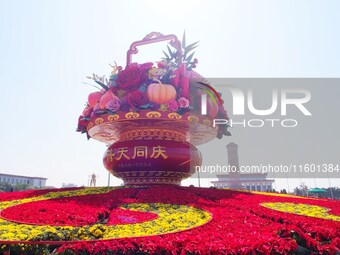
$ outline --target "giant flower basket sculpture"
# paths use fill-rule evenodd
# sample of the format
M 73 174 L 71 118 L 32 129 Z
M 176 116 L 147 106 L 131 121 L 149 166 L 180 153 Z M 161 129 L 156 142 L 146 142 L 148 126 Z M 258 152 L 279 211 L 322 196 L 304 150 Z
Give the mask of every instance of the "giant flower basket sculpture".
M 105 153 L 103 161 L 106 168 L 115 176 L 124 180 L 124 185 L 180 184 L 181 180 L 187 178 L 195 172 L 195 166 L 201 165 L 201 155 L 195 146 L 208 142 L 216 137 L 221 138 L 223 134 L 228 136 L 227 125 L 221 128 L 213 126 L 213 118 L 219 118 L 228 119 L 227 114 L 223 107 L 220 96 L 208 83 L 204 78 L 192 69 L 196 67 L 198 60 L 194 59 L 192 50 L 197 47 L 197 43 L 185 45 L 185 35 L 181 43 L 175 35 L 164 35 L 153 32 L 148 35 L 142 40 L 133 43 L 127 53 L 127 64 L 125 69 L 115 65 L 109 79 L 95 75 L 88 77 L 101 86 L 100 90 L 89 95 L 87 105 L 79 119 L 77 132 L 87 133 L 88 137 L 110 145 Z M 163 59 L 156 63 L 146 63 L 140 64 L 131 62 L 132 54 L 138 53 L 137 46 L 155 43 L 168 40 L 170 43 Z M 206 114 L 201 114 L 202 94 L 206 94 L 205 99 Z

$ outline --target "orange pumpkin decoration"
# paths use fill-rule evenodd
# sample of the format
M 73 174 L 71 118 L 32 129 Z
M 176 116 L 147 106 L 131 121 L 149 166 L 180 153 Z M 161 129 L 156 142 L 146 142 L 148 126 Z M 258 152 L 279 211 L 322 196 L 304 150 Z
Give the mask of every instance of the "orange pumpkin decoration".
M 164 104 L 168 103 L 171 99 L 176 99 L 176 90 L 172 85 L 168 84 L 163 84 L 158 80 L 157 79 L 158 83 L 153 83 L 148 86 L 146 93 L 147 96 L 149 101 L 152 102 L 159 104 Z

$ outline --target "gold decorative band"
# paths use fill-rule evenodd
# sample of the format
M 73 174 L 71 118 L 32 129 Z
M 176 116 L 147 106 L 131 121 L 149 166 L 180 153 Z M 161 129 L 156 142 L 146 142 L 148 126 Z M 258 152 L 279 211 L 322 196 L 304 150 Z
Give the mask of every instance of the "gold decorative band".
M 141 115 L 137 112 L 129 112 L 125 114 L 125 118 L 130 119 L 136 119 Z
M 186 137 L 185 133 L 174 130 L 170 130 L 158 128 L 142 128 L 140 129 L 130 130 L 122 133 L 120 137 L 121 142 L 122 141 L 127 140 L 134 140 L 135 138 L 144 139 L 166 140 L 182 141 L 186 141 Z
M 193 122 L 199 122 L 199 118 L 197 116 L 191 115 L 189 117 L 188 115 L 188 119 L 187 117 L 188 121 Z
M 147 118 L 160 118 L 162 114 L 160 112 L 154 111 L 149 111 L 151 112 L 147 112 L 146 115 Z
M 168 114 L 168 118 L 173 119 L 181 119 L 182 117 L 182 116 L 174 112 Z
M 119 119 L 121 117 L 117 114 L 113 114 L 115 115 L 109 115 L 108 118 L 109 121 L 114 121 Z
M 102 118 L 98 118 L 95 120 L 95 124 L 98 125 L 103 123 L 104 121 L 104 119 Z

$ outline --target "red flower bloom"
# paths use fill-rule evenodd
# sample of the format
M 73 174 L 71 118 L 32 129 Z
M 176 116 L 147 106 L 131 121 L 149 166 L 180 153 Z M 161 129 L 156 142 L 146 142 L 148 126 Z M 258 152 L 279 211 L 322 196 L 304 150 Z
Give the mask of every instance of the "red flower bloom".
M 124 90 L 128 91 L 132 91 L 137 89 L 145 82 L 147 78 L 147 74 L 144 68 L 142 68 L 136 64 L 132 64 L 128 66 L 125 69 L 118 73 L 116 83 L 118 88 Z
M 77 132 L 86 132 L 87 130 L 87 126 L 89 122 L 89 120 L 88 120 L 83 116 L 81 115 L 80 117 L 79 115 L 78 122 Z
M 90 117 L 91 114 L 93 110 L 93 108 L 89 106 L 86 106 L 84 110 L 83 111 L 82 115 L 87 118 Z
M 173 99 L 169 101 L 168 104 L 168 109 L 171 111 L 177 111 L 179 106 L 176 100 L 174 99 Z
M 138 90 L 132 92 L 127 95 L 127 100 L 130 106 L 134 108 L 137 108 L 147 103 L 147 97 L 145 93 Z
M 140 65 L 140 68 L 144 70 L 147 70 L 153 67 L 154 63 L 153 65 L 153 62 L 147 62 L 145 63 Z

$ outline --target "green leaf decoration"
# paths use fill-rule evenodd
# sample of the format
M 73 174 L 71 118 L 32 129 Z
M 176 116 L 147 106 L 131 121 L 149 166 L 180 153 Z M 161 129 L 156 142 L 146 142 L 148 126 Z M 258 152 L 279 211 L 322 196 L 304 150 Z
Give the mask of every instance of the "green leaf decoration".
M 200 42 L 198 41 L 196 42 L 191 44 L 185 47 L 184 50 L 188 52 L 192 50 L 197 47 L 199 46 L 197 44 Z
M 179 64 L 184 62 L 186 63 L 186 67 L 189 71 L 190 70 L 196 66 L 194 62 L 192 62 L 193 57 L 195 53 L 191 51 L 198 47 L 198 45 L 199 41 L 186 45 L 186 35 L 184 30 L 181 45 L 181 49 L 172 50 L 167 44 L 167 49 L 168 53 L 167 53 L 163 51 L 167 61 L 171 61 L 178 66 L 179 66 Z
M 190 109 L 188 108 L 180 108 L 175 112 L 180 115 L 186 114 L 185 113 L 190 111 Z
M 215 104 L 217 104 L 217 102 L 213 94 L 210 90 L 203 88 L 198 87 L 198 89 L 203 91 L 209 95 Z
M 221 131 L 223 135 L 227 136 L 231 136 L 231 134 L 228 130 L 229 126 L 227 125 L 222 125 L 224 126 L 220 126 L 220 131 Z
M 147 88 L 146 84 L 142 84 L 144 85 L 140 86 L 138 90 L 145 93 L 147 89 Z
M 136 108 L 134 111 L 135 112 L 137 112 L 142 109 L 148 109 L 151 105 L 152 104 L 149 103 L 145 104 Z
M 198 47 L 200 45 L 197 45 L 193 47 L 190 49 L 191 50 L 187 52 L 190 52 L 191 51 Z
M 148 109 L 149 108 L 151 104 L 150 103 L 146 103 L 148 104 L 145 104 L 139 107 L 142 109 Z
M 95 114 L 98 115 L 102 115 L 107 113 L 107 111 L 105 110 L 99 110 L 95 111 Z
M 174 57 L 174 51 L 173 53 L 169 46 L 168 44 L 167 47 L 169 54 L 171 57 L 172 60 Z
M 184 60 L 189 64 L 191 61 L 195 52 L 191 53 L 187 59 Z
M 94 81 L 107 91 L 110 89 L 103 83 L 97 80 Z
M 87 136 L 87 140 L 90 140 L 91 138 L 91 136 L 87 133 L 89 132 L 85 131 Z
M 163 50 L 163 52 L 167 60 L 171 60 L 171 59 L 167 53 Z

